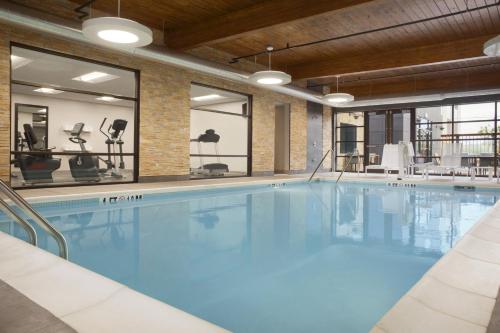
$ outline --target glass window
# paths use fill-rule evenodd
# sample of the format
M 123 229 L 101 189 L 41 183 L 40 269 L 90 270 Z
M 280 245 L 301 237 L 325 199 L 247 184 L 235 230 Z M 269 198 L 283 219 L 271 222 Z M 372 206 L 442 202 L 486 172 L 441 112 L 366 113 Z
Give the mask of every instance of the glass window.
M 350 156 L 337 156 L 337 161 L 336 170 L 339 171 L 343 170 L 345 167 L 345 171 L 350 172 L 356 172 L 359 170 L 364 170 L 363 157 L 361 154 L 359 157 L 355 156 L 350 160 Z M 350 161 L 349 165 L 346 164 L 349 162 L 349 159 Z
M 427 141 L 415 141 L 415 162 L 418 163 L 433 162 L 437 160 L 441 155 L 441 151 L 442 143 L 448 141 Z
M 451 139 L 452 129 L 452 123 L 442 123 L 434 124 L 429 122 L 425 123 L 421 122 L 416 124 L 416 140 L 446 140 Z
M 336 151 L 335 149 L 336 157 L 336 170 L 341 170 L 348 161 L 349 157 L 344 158 L 344 156 L 352 154 L 357 150 L 359 157 L 355 157 L 351 160 L 351 164 L 347 167 L 346 171 L 355 171 L 359 168 L 363 169 L 364 139 L 364 112 L 338 112 L 335 117 L 336 121 Z
M 342 154 L 349 153 L 353 152 L 355 148 L 355 144 L 357 140 L 357 133 L 358 129 L 359 128 L 350 126 L 348 127 L 343 127 L 339 128 L 340 132 L 339 139 L 341 141 L 339 153 Z
M 337 155 L 341 156 L 343 155 L 347 155 L 351 154 L 355 152 L 356 148 L 361 156 L 363 151 L 364 142 L 337 142 Z
M 340 123 L 341 127 L 338 127 L 336 131 L 336 136 L 338 141 L 364 141 L 364 127 L 354 126 L 346 126 L 345 127 L 343 123 Z
M 425 122 L 433 123 L 450 122 L 452 121 L 452 106 L 437 106 L 435 107 L 430 107 L 416 108 L 416 123 Z
M 204 178 L 238 176 L 248 176 L 248 156 L 249 120 L 251 113 L 249 106 L 249 96 L 215 88 L 191 84 L 190 143 L 190 172 L 191 178 Z
M 454 122 L 467 121 L 490 120 L 495 119 L 495 102 L 489 103 L 464 104 L 454 106 Z
M 416 162 L 424 162 L 432 160 L 438 161 L 440 156 L 440 148 L 443 142 L 448 142 L 452 141 L 461 143 L 462 149 L 462 166 L 493 166 L 495 153 L 495 140 L 496 136 L 495 125 L 495 102 L 487 103 L 461 104 L 453 106 L 453 118 L 451 118 L 451 106 L 428 108 L 417 108 L 416 135 Z
M 364 126 L 364 117 L 363 112 L 339 112 L 336 114 L 337 120 L 337 126 Z
M 492 119 L 492 121 L 465 122 L 458 123 L 454 123 L 454 135 L 457 136 L 471 138 L 477 138 L 481 137 L 488 138 L 494 138 L 495 132 L 494 127 L 496 123 Z
M 13 157 L 11 182 L 14 187 L 64 185 L 87 183 L 130 182 L 137 180 L 134 168 L 136 158 L 135 145 L 137 133 L 135 134 L 137 71 L 71 57 L 13 45 L 11 57 L 12 128 L 11 147 Z

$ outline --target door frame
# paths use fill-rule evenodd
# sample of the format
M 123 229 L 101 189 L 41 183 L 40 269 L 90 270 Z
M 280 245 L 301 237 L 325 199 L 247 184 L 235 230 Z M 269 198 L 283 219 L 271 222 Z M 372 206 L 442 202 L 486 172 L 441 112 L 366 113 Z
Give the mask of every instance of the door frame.
M 410 140 L 413 145 L 415 144 L 416 115 L 415 108 L 402 108 L 400 109 L 392 109 L 380 110 L 366 111 L 364 119 L 364 156 L 363 161 L 365 166 L 369 165 L 369 155 L 368 151 L 369 141 L 369 114 L 374 112 L 377 114 L 385 114 L 385 144 L 391 144 L 393 135 L 393 115 L 403 113 L 403 111 L 410 111 Z

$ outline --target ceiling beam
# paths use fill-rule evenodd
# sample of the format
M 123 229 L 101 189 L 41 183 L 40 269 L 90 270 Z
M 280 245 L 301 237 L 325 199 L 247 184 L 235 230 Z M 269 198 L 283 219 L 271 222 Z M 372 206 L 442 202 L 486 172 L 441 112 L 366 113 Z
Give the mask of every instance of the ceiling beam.
M 362 99 L 366 99 L 396 97 L 402 97 L 436 93 L 445 93 L 499 88 L 500 84 L 500 64 L 485 67 L 478 70 L 471 71 L 459 70 L 449 72 L 435 73 L 424 75 L 394 78 L 394 79 L 373 80 L 362 82 L 347 83 L 341 86 L 341 90 L 354 95 L 357 100 Z M 331 91 L 335 91 L 335 86 L 331 85 Z
M 360 73 L 384 69 L 399 68 L 435 63 L 455 61 L 484 56 L 483 51 L 483 43 L 496 35 L 489 35 L 452 41 L 403 49 L 398 49 L 377 53 L 371 52 L 365 55 L 347 56 L 303 64 L 288 66 L 287 70 L 294 80 L 311 79 L 346 74 Z
M 373 1 L 375 0 L 313 0 L 312 2 L 307 0 L 275 0 L 259 2 L 249 7 L 245 8 L 195 24 L 179 28 L 179 29 L 167 32 L 165 36 L 165 42 L 168 47 L 173 49 L 184 50 L 198 46 L 219 41 L 245 33 L 264 28 L 329 12 L 351 7 L 360 4 Z

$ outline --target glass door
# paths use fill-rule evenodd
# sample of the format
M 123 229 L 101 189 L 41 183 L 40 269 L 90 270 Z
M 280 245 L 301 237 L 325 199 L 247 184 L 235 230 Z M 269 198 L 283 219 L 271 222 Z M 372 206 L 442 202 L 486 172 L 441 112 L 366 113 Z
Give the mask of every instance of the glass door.
M 412 138 L 414 131 L 411 130 L 411 126 L 412 122 L 411 120 L 412 114 L 411 110 L 394 110 L 390 111 L 392 119 L 392 138 L 391 143 L 397 144 L 401 141 L 409 142 L 413 142 Z
M 414 142 L 414 134 L 412 118 L 414 117 L 414 111 L 410 109 L 397 109 L 395 110 L 389 110 L 369 112 L 366 113 L 365 122 L 366 139 L 365 144 L 365 165 L 376 165 L 381 164 L 382 158 L 383 148 L 385 144 L 397 144 L 401 141 Z
M 365 148 L 365 165 L 381 164 L 382 154 L 384 144 L 387 142 L 387 111 L 377 111 L 375 112 L 367 112 L 365 119 L 365 129 L 366 133 Z

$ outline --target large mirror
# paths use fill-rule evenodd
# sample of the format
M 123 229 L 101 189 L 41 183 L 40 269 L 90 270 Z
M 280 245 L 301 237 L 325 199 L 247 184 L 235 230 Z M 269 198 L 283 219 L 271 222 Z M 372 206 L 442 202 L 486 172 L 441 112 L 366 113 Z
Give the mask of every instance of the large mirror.
M 16 151 L 22 151 L 28 148 L 26 140 L 24 138 L 26 132 L 30 127 L 37 140 L 32 143 L 32 148 L 35 150 L 46 150 L 48 147 L 48 120 L 49 112 L 47 106 L 24 104 L 16 103 L 15 106 L 15 143 L 14 141 Z

